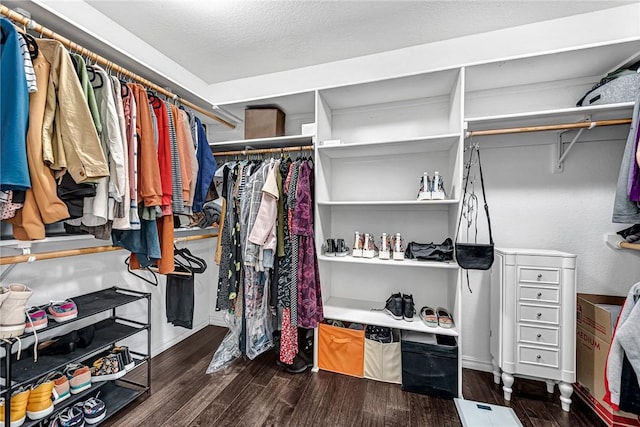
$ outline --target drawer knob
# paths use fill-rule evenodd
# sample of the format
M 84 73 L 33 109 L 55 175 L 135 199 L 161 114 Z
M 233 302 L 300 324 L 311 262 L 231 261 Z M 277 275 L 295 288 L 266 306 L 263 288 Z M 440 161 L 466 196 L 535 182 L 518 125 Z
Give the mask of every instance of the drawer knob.
M 538 360 L 542 359 L 541 358 L 541 355 L 537 355 L 536 358 Z
M 539 282 L 542 278 L 542 275 L 541 273 L 537 275 L 537 279 Z
M 542 292 L 538 292 L 537 295 L 538 299 L 539 298 L 542 296 Z
M 539 319 L 542 315 L 542 313 L 540 312 L 539 313 L 538 311 L 537 316 Z
M 537 336 L 537 338 L 541 338 L 542 334 L 541 336 L 541 333 L 538 333 Z

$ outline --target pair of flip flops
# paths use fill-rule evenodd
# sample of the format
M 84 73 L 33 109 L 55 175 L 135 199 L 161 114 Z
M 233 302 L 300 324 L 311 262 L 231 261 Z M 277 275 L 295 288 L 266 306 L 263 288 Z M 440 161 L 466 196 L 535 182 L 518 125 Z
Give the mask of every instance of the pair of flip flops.
M 442 307 L 438 307 L 435 309 L 431 307 L 425 306 L 420 309 L 419 315 L 421 319 L 427 326 L 432 327 L 438 327 L 449 329 L 453 327 L 454 325 L 453 319 L 450 313 L 446 309 Z

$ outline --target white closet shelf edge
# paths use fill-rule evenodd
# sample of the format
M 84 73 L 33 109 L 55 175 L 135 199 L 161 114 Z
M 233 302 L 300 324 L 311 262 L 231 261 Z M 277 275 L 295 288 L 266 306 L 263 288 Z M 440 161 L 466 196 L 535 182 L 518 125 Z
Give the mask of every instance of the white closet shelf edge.
M 373 325 L 413 331 L 443 335 L 458 336 L 459 334 L 456 328 L 429 327 L 425 325 L 416 312 L 413 321 L 397 320 L 393 318 L 383 311 L 374 311 L 370 309 L 380 309 L 384 307 L 384 302 L 375 302 L 334 297 L 330 297 L 324 304 L 323 308 L 325 319 L 329 319 L 336 320 L 359 323 L 366 325 Z M 419 306 L 415 309 L 419 311 Z

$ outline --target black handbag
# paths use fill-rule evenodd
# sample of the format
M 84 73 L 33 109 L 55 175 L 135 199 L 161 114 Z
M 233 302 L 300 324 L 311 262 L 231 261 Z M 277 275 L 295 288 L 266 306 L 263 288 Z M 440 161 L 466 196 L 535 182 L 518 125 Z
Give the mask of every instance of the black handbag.
M 458 242 L 460 227 L 464 211 L 464 206 L 461 210 L 456 236 L 455 251 L 456 262 L 464 269 L 487 270 L 491 268 L 494 260 L 494 248 L 488 204 L 487 204 L 483 178 L 479 149 L 477 145 L 472 147 L 472 151 L 469 161 L 466 166 L 466 172 L 463 201 L 467 195 L 467 191 L 471 166 L 473 162 L 473 154 L 476 152 L 479 169 L 482 190 L 484 202 L 484 209 L 487 217 L 489 237 L 489 244 L 483 244 L 475 242 L 466 242 L 464 243 Z M 476 211 L 475 230 L 475 234 L 477 238 L 477 213 Z
M 453 241 L 448 237 L 442 244 L 409 242 L 405 251 L 405 258 L 421 260 L 440 261 L 449 261 L 453 260 Z

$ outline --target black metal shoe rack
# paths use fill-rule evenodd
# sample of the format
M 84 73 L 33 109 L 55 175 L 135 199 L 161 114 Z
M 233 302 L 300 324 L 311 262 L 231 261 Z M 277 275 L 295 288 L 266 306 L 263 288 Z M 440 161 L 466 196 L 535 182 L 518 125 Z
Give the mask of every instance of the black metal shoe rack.
M 17 354 L 12 354 L 13 346 L 18 343 L 18 339 L 9 339 L 0 342 L 4 350 L 4 356 L 0 358 L 0 396 L 5 399 L 4 413 L 5 427 L 10 425 L 11 394 L 20 387 L 33 383 L 51 371 L 62 370 L 69 363 L 89 361 L 106 354 L 119 342 L 143 331 L 147 332 L 147 348 L 145 353 L 130 351 L 136 365 L 134 374 L 129 374 L 117 380 L 93 383 L 90 388 L 69 398 L 55 406 L 54 411 L 50 416 L 34 421 L 27 418 L 23 426 L 29 427 L 41 425 L 46 426 L 55 414 L 67 407 L 96 395 L 100 391 L 99 399 L 105 402 L 107 413 L 105 419 L 101 423 L 143 394 L 149 394 L 151 390 L 151 294 L 113 287 L 107 289 L 71 298 L 77 306 L 78 314 L 77 318 L 59 324 L 50 320 L 47 327 L 36 332 L 39 337 L 52 330 L 102 313 L 111 313 L 108 318 L 96 316 L 97 320 L 92 324 L 95 328 L 95 335 L 90 345 L 85 348 L 78 348 L 69 354 L 61 355 L 42 355 L 35 363 L 32 355 L 23 348 L 21 359 L 16 361 Z M 116 312 L 117 308 L 143 299 L 147 299 L 147 319 L 144 323 L 118 316 Z M 131 377 L 139 378 L 139 369 L 145 369 L 140 365 L 146 365 L 146 373 L 143 382 L 134 381 Z M 26 333 L 19 337 L 21 341 L 32 337 L 33 333 Z

